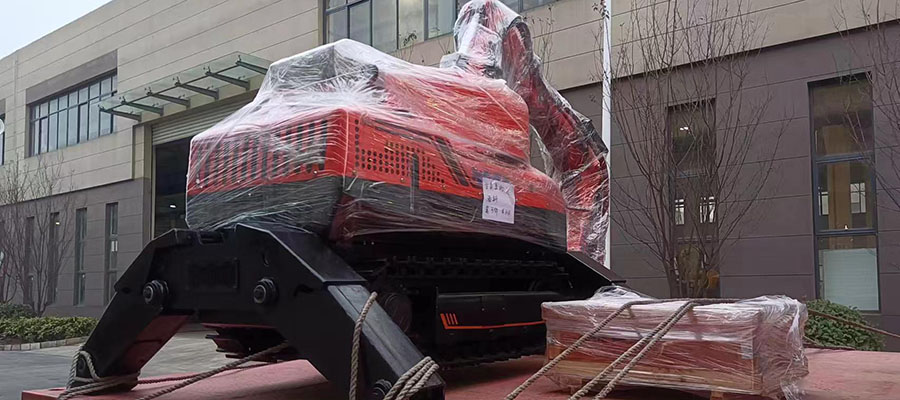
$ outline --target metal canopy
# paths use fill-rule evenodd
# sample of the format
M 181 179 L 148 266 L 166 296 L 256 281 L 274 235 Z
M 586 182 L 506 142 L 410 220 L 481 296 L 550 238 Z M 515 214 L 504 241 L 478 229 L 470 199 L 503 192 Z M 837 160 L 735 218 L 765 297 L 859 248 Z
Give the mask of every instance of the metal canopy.
M 219 89 L 229 85 L 239 87 L 246 91 L 251 89 L 250 79 L 265 74 L 271 62 L 251 55 L 236 52 L 156 81 L 146 86 L 130 90 L 100 102 L 100 111 L 141 122 L 143 118 L 143 113 L 150 113 L 161 116 L 165 113 L 164 106 L 175 103 L 185 108 L 190 108 L 190 98 L 197 95 L 209 97 L 215 100 L 219 100 Z

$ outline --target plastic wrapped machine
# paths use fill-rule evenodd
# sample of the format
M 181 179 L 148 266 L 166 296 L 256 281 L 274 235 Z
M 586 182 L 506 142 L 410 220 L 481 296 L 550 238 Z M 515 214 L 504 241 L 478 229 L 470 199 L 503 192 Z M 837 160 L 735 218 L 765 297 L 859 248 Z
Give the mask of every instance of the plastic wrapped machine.
M 254 101 L 192 140 L 188 176 L 186 220 L 192 229 L 212 230 L 241 223 L 260 226 L 278 225 L 313 231 L 339 243 L 377 234 L 428 232 L 484 235 L 519 239 L 545 246 L 586 252 L 599 261 L 603 259 L 608 207 L 606 148 L 588 119 L 577 113 L 541 76 L 540 60 L 534 55 L 522 18 L 497 1 L 475 0 L 464 5 L 454 30 L 458 52 L 444 58 L 441 69 L 411 64 L 354 41 L 342 40 L 273 63 Z M 550 176 L 530 165 L 532 131 L 543 141 L 552 161 Z
M 807 316 L 805 304 L 784 296 L 764 296 L 732 303 L 696 306 L 683 317 L 646 355 L 625 377 L 621 384 L 672 388 L 694 391 L 738 393 L 778 398 L 799 399 L 797 381 L 808 374 L 807 361 L 803 351 L 803 332 Z M 685 302 L 674 301 L 664 303 L 633 306 L 614 319 L 603 329 L 548 373 L 548 377 L 566 388 L 579 388 L 676 311 Z M 552 302 L 543 304 L 543 316 L 547 323 L 547 358 L 553 358 L 626 302 L 648 298 L 623 288 L 600 291 L 590 299 L 580 301 Z

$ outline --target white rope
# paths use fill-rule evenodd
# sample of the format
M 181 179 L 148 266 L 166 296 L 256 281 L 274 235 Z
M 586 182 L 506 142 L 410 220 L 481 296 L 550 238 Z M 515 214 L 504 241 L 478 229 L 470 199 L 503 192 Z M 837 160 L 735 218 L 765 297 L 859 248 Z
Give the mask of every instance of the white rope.
M 122 385 L 131 385 L 157 383 L 169 381 L 181 381 L 176 384 L 142 397 L 137 400 L 151 400 L 225 371 L 246 368 L 241 365 L 287 348 L 289 344 L 285 342 L 206 372 L 196 374 L 185 377 L 153 379 L 138 381 L 138 373 L 120 376 L 99 377 L 96 373 L 90 354 L 82 349 L 78 351 L 73 359 L 67 388 L 56 400 L 66 400 L 79 395 L 86 395 L 95 393 Z M 78 358 L 84 359 L 91 378 L 78 377 L 76 373 Z M 73 387 L 74 383 L 88 383 L 82 386 Z
M 678 308 L 678 310 L 657 326 L 646 336 L 632 346 L 611 363 L 602 371 L 583 387 L 569 398 L 569 400 L 578 400 L 592 389 L 599 381 L 603 379 L 620 363 L 631 356 L 640 349 L 637 355 L 611 380 L 607 384 L 598 394 L 593 400 L 598 400 L 604 398 L 618 383 L 644 356 L 657 342 L 661 338 L 689 311 L 699 304 L 694 302 L 687 302 Z
M 405 400 L 418 393 L 439 368 L 438 364 L 429 357 L 425 357 L 399 377 L 385 396 L 383 400 Z M 363 325 L 368 314 L 377 297 L 377 292 L 372 292 L 360 313 L 355 326 L 351 351 L 351 376 L 349 396 L 349 400 L 357 400 L 357 394 L 360 344 Z
M 377 292 L 372 292 L 361 310 L 354 327 L 351 351 L 351 369 L 350 378 L 349 399 L 357 399 L 358 372 L 359 366 L 359 353 L 360 343 L 364 321 L 369 311 L 377 298 Z
M 90 354 L 81 347 L 76 353 L 73 358 L 68 382 L 66 390 L 59 395 L 58 400 L 66 400 L 78 395 L 94 393 L 122 385 L 129 385 L 133 386 L 137 383 L 138 373 L 120 376 L 101 377 L 97 375 L 92 359 Z M 76 371 L 79 358 L 83 359 L 90 375 L 89 378 L 78 377 Z M 73 387 L 75 383 L 87 383 L 78 387 Z

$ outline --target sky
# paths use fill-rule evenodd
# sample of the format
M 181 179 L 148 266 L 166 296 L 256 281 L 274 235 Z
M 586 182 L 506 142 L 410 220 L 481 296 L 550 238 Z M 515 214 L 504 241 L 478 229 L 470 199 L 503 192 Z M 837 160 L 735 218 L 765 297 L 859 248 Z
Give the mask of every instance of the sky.
M 4 57 L 53 31 L 101 6 L 110 0 L 0 0 L 0 44 L 0 58 Z

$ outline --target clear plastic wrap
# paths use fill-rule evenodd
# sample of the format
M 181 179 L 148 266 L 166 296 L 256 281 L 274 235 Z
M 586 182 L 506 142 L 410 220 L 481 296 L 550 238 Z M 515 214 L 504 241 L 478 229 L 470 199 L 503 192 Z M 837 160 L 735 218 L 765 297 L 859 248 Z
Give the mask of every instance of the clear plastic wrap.
M 403 232 L 479 233 L 521 239 L 554 247 L 590 250 L 591 255 L 602 260 L 607 213 L 605 151 L 602 141 L 577 154 L 566 150 L 599 138 L 587 119 L 576 113 L 540 76 L 540 64 L 528 47 L 490 49 L 511 62 L 503 64 L 511 73 L 481 73 L 463 61 L 441 69 L 411 64 L 351 40 L 342 40 L 273 63 L 253 101 L 223 121 L 192 139 L 188 175 L 186 220 L 193 229 L 216 229 L 237 224 L 286 226 L 318 232 L 334 240 L 352 239 L 361 235 Z M 455 30 L 461 51 L 473 47 L 465 43 L 492 40 L 486 32 L 470 34 L 469 17 L 474 2 L 498 10 L 505 20 L 520 21 L 512 11 L 494 0 L 470 2 L 464 7 Z M 559 173 L 551 177 L 530 165 L 531 129 L 537 132 L 549 149 Z
M 698 306 L 684 316 L 625 377 L 621 384 L 630 385 L 664 387 L 693 391 L 707 391 L 757 395 L 773 398 L 799 399 L 798 380 L 808 374 L 807 361 L 803 349 L 804 328 L 807 317 L 806 307 L 798 301 L 784 296 L 764 296 L 730 303 Z M 659 304 L 634 306 L 614 319 L 603 329 L 548 373 L 549 377 L 561 386 L 579 388 L 635 343 L 674 313 L 685 302 L 673 301 Z M 602 290 L 587 300 L 543 304 L 543 316 L 547 324 L 547 358 L 553 358 L 626 302 L 648 298 L 618 286 L 610 290 Z

